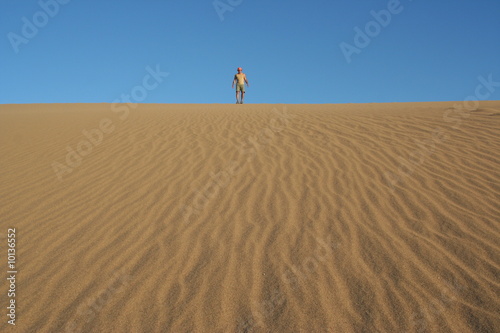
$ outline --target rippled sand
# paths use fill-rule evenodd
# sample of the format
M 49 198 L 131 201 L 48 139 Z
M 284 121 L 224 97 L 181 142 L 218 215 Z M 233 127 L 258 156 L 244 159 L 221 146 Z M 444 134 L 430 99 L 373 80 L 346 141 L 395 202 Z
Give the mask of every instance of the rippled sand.
M 461 110 L 461 102 L 342 105 L 138 105 L 82 104 L 0 105 L 1 170 L 0 205 L 1 248 L 5 249 L 7 228 L 16 227 L 18 256 L 16 328 L 7 325 L 6 285 L 2 283 L 2 328 L 15 332 L 499 332 L 500 102 L 482 102 L 477 110 Z M 6 251 L 0 270 L 6 272 Z

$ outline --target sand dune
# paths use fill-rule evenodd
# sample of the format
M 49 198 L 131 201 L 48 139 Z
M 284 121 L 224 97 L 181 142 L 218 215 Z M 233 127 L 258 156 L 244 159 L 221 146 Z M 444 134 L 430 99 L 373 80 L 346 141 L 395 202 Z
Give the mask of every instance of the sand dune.
M 472 110 L 463 109 L 460 102 L 345 105 L 159 105 L 62 104 L 0 105 L 1 168 L 0 211 L 2 262 L 0 270 L 7 272 L 7 228 L 16 228 L 16 327 L 7 324 L 8 286 L 2 282 L 2 331 L 31 332 L 498 332 L 500 325 L 499 285 L 500 155 L 500 101 L 489 101 Z

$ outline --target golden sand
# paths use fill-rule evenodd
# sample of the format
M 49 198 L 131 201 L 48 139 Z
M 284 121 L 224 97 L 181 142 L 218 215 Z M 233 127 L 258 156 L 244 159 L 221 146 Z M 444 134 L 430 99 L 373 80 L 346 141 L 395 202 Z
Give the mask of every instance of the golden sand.
M 1 171 L 0 204 L 0 270 L 7 281 L 7 229 L 16 228 L 16 327 L 8 324 L 8 284 L 1 283 L 1 331 L 11 332 L 494 332 L 499 330 L 500 102 L 491 100 L 470 111 L 459 102 L 344 105 L 276 105 L 262 104 L 230 105 L 179 105 L 43 104 L 0 106 Z

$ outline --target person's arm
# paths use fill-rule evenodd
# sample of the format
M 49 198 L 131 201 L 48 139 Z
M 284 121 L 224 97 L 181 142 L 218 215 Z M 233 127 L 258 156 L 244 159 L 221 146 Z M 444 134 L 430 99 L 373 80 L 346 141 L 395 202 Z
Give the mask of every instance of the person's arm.
M 245 74 L 245 79 L 244 79 L 248 87 L 249 87 L 249 83 Z
M 234 87 L 234 85 L 237 80 L 236 74 L 233 79 L 232 86 L 233 89 Z

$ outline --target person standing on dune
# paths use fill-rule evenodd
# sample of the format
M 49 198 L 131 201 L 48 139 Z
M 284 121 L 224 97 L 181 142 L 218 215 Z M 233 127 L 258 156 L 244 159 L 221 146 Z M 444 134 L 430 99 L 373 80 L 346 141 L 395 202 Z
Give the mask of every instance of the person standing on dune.
M 243 72 L 242 74 L 242 69 L 240 66 L 237 70 L 237 75 L 236 73 L 233 80 L 232 87 L 234 90 L 234 86 L 236 82 L 236 104 L 243 104 L 245 91 L 245 82 L 249 88 L 249 84 L 245 74 Z M 241 97 L 239 100 L 238 95 L 239 91 Z

